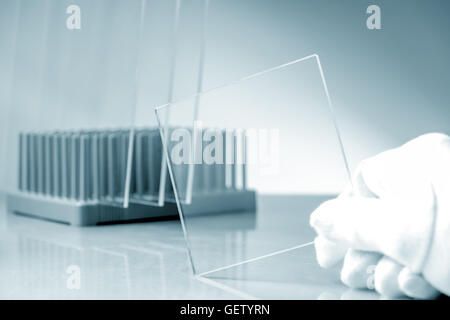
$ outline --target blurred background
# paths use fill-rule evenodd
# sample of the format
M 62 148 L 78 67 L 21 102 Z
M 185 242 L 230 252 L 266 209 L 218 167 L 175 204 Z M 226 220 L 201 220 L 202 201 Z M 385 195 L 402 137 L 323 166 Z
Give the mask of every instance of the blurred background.
M 450 28 L 450 2 L 446 0 L 401 0 L 397 1 L 329 0 L 210 0 L 205 39 L 204 89 L 215 87 L 259 71 L 314 53 L 320 56 L 352 170 L 362 159 L 402 143 L 424 133 L 436 131 L 450 134 L 450 61 L 450 43 L 448 35 Z M 0 8 L 0 184 L 6 181 L 9 159 L 18 152 L 10 147 L 11 131 L 19 123 L 50 122 L 62 101 L 71 101 L 72 105 L 65 105 L 64 110 L 76 110 L 69 115 L 59 114 L 53 121 L 75 122 L 95 116 L 94 124 L 123 125 L 130 122 L 148 126 L 155 123 L 153 107 L 166 103 L 169 96 L 179 99 L 196 92 L 203 23 L 203 0 L 181 0 L 176 47 L 172 38 L 176 0 L 146 0 L 143 34 L 139 37 L 141 0 L 1 0 Z M 65 9 L 72 4 L 80 5 L 82 19 L 81 30 L 67 30 Z M 376 3 L 381 9 L 381 30 L 370 30 L 366 27 L 367 7 Z M 77 46 L 69 45 L 66 37 L 74 37 L 75 33 L 90 45 L 91 50 L 81 50 L 77 58 Z M 84 60 L 84 70 L 70 69 L 73 57 Z M 72 76 L 69 82 L 60 80 L 60 69 Z M 168 85 L 173 69 L 174 82 L 172 95 Z M 90 68 L 93 75 L 87 79 L 83 77 Z M 136 94 L 136 114 L 132 112 Z M 136 82 L 136 67 L 139 71 Z M 56 90 L 58 97 L 51 93 Z

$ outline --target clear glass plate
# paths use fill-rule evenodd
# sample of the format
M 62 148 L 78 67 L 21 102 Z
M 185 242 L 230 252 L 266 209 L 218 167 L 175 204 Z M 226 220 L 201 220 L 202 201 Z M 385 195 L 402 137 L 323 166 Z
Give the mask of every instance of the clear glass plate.
M 177 202 L 194 273 L 200 275 L 227 274 L 222 270 L 311 244 L 315 234 L 309 227 L 309 214 L 323 201 L 336 195 L 348 181 L 349 174 L 343 146 L 339 135 L 319 57 L 315 54 L 243 78 L 230 84 L 202 92 L 183 100 L 163 105 L 155 109 Z
M 6 183 L 2 183 L 7 192 L 20 192 L 35 196 L 80 201 L 94 201 L 111 203 L 126 207 L 133 184 L 131 165 L 135 151 L 130 141 L 134 131 L 134 119 L 136 107 L 138 64 L 146 0 L 132 0 L 127 2 L 127 10 L 122 10 L 119 1 L 98 0 L 94 2 L 86 1 L 77 1 L 81 16 L 80 30 L 66 27 L 74 11 L 67 12 L 70 4 L 64 1 L 51 0 L 21 3 L 18 14 L 20 23 L 17 32 L 14 59 L 11 102 L 8 106 L 5 161 L 7 165 Z M 157 130 L 153 128 L 155 141 L 159 142 Z

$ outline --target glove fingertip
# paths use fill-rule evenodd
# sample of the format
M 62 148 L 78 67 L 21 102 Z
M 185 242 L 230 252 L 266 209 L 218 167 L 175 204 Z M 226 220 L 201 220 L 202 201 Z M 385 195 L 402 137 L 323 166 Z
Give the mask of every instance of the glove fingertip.
M 316 258 L 319 265 L 323 268 L 330 268 L 338 264 L 344 258 L 347 248 L 326 239 L 323 237 L 319 236 L 315 238 L 314 242 L 316 254 Z
M 398 283 L 401 290 L 408 296 L 412 298 L 419 299 L 434 299 L 439 296 L 440 292 L 431 286 L 421 275 L 413 273 L 409 269 L 405 268 L 400 272 L 398 279 Z

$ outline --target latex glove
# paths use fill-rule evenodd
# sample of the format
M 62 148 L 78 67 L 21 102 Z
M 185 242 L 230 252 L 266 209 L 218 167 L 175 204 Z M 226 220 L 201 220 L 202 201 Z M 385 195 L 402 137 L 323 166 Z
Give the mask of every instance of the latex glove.
M 375 289 L 382 295 L 396 298 L 407 296 L 412 298 L 427 299 L 431 299 L 438 296 L 440 292 L 435 289 L 419 274 L 414 273 L 400 264 L 379 253 L 373 252 L 350 249 L 345 245 L 330 241 L 319 235 L 315 240 L 315 245 L 319 264 L 323 267 L 329 267 L 334 265 L 339 262 L 345 255 L 344 262 L 341 272 L 341 281 L 352 289 Z M 369 197 L 375 197 L 367 188 L 361 178 L 361 171 L 357 170 L 353 180 L 353 187 L 349 186 L 339 197 L 347 197 L 355 195 Z
M 325 202 L 312 214 L 310 222 L 320 236 L 315 241 L 318 260 L 323 267 L 330 266 L 345 256 L 344 264 L 341 276 L 345 282 L 351 282 L 348 275 L 353 273 L 352 281 L 354 286 L 361 286 L 368 276 L 373 278 L 375 288 L 382 293 L 395 297 L 402 293 L 419 298 L 430 298 L 437 294 L 436 289 L 450 296 L 450 138 L 442 134 L 428 134 L 415 139 L 396 149 L 386 151 L 372 158 L 362 162 L 353 178 L 353 193 L 348 190 L 336 199 Z M 362 269 L 373 266 L 373 275 L 366 270 L 364 277 L 358 279 L 355 274 L 362 275 L 361 271 L 354 273 L 358 269 Z

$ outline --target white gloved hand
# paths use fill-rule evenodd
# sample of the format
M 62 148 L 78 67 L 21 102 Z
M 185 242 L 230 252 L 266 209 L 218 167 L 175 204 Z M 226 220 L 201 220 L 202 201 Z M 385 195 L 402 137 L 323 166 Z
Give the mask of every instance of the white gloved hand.
M 404 294 L 416 298 L 432 298 L 440 292 L 450 295 L 450 137 L 442 134 L 428 134 L 415 139 L 396 149 L 389 150 L 362 162 L 357 170 L 350 187 L 336 199 L 325 202 L 312 213 L 310 222 L 319 235 L 315 241 L 318 263 L 326 268 L 345 258 L 341 276 L 342 281 L 353 288 L 367 287 L 368 281 L 373 277 L 375 289 L 384 295 L 397 296 Z

